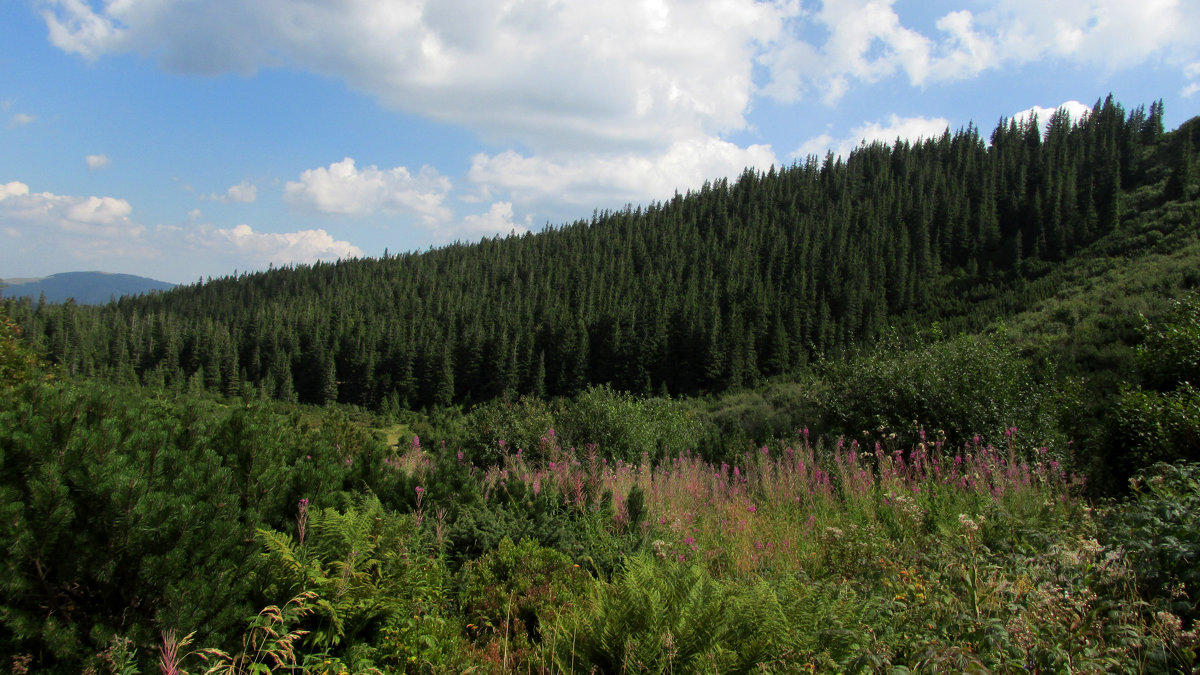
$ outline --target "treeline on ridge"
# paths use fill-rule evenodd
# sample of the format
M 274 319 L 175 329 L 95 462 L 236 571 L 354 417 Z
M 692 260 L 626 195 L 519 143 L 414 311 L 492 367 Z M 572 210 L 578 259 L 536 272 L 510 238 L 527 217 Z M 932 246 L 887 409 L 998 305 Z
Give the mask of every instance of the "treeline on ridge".
M 459 244 L 425 252 L 298 266 L 202 282 L 97 308 L 7 300 L 6 309 L 41 351 L 72 374 L 101 376 L 121 382 L 209 389 L 230 395 L 251 384 L 269 396 L 312 403 L 342 402 L 392 410 L 484 401 L 508 393 L 550 396 L 574 394 L 597 382 L 635 393 L 693 394 L 752 384 L 771 376 L 799 371 L 814 357 L 868 344 L 891 325 L 938 320 L 956 328 L 977 327 L 990 320 L 985 301 L 1037 277 L 1120 225 L 1123 201 L 1145 185 L 1162 185 L 1165 200 L 1183 196 L 1200 130 L 1196 121 L 1165 134 L 1161 102 L 1127 112 L 1109 96 L 1077 123 L 1060 110 L 1047 120 L 1001 120 L 987 143 L 974 126 L 924 141 L 864 144 L 844 159 L 833 156 L 717 181 L 666 202 L 607 213 L 532 235 Z

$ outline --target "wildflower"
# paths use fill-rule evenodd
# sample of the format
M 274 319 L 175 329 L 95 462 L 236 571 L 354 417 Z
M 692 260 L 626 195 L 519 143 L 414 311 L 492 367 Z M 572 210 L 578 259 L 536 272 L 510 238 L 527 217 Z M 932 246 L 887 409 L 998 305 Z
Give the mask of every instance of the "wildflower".
M 414 435 L 411 445 L 413 450 L 420 450 L 420 440 L 418 435 Z
M 973 519 L 965 513 L 960 513 L 958 517 L 960 523 L 964 529 L 969 534 L 973 534 L 979 531 L 979 524 Z

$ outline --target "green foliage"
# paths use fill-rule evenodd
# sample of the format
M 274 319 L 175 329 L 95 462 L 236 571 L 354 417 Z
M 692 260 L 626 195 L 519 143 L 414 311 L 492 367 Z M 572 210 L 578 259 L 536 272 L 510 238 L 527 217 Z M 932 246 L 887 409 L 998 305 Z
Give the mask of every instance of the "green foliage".
M 1159 461 L 1200 460 L 1200 393 L 1193 382 L 1200 382 L 1200 297 L 1193 293 L 1172 302 L 1170 311 L 1157 323 L 1144 322 L 1144 339 L 1137 352 L 1139 370 L 1149 389 L 1123 387 L 1115 405 L 1115 413 L 1108 425 L 1110 443 L 1114 446 L 1113 454 L 1133 460 L 1131 468 L 1147 467 Z
M 1200 618 L 1197 590 L 1200 586 L 1200 490 L 1200 463 L 1174 464 L 1158 463 L 1131 478 L 1132 494 L 1126 502 L 1108 509 L 1104 521 L 1105 544 L 1128 557 L 1132 565 L 1138 585 L 1157 606 L 1193 620 Z
M 7 316 L 4 311 L 0 308 L 0 387 L 10 387 L 30 379 L 34 374 L 39 363 L 37 356 L 20 342 L 21 328 Z
M 378 499 L 366 495 L 345 511 L 329 508 L 312 508 L 301 502 L 299 532 L 304 534 L 300 542 L 285 533 L 268 530 L 258 531 L 265 548 L 270 585 L 265 589 L 268 596 L 310 594 L 308 617 L 299 624 L 305 628 L 304 646 L 311 650 L 345 659 L 358 669 L 370 666 L 376 657 L 381 665 L 406 665 L 408 655 L 420 655 L 428 661 L 427 648 L 448 649 L 445 641 L 454 631 L 413 630 L 410 620 L 414 618 L 427 629 L 445 624 L 448 572 L 436 555 L 430 555 L 431 542 L 422 535 L 414 516 L 401 516 L 384 510 Z M 387 647 L 381 656 L 370 651 L 346 651 L 353 645 L 373 645 L 381 642 Z
M 978 433 L 998 440 L 1008 428 L 1017 427 L 1024 437 L 1041 444 L 1059 440 L 1057 415 L 1062 402 L 1057 391 L 1036 379 L 1032 366 L 1001 335 L 967 336 L 926 341 L 912 349 L 902 349 L 895 343 L 884 342 L 864 357 L 828 364 L 825 379 L 838 384 L 830 393 L 827 414 L 838 432 L 856 436 L 864 430 L 909 431 L 904 443 L 914 441 L 914 423 L 930 430 L 943 430 L 952 445 L 960 445 Z
M 268 675 L 274 672 L 292 671 L 297 663 L 297 643 L 307 632 L 293 627 L 312 611 L 310 603 L 313 599 L 313 594 L 303 593 L 285 603 L 282 607 L 273 605 L 265 608 L 249 620 L 242 636 L 240 650 L 233 654 L 214 648 L 202 649 L 196 653 L 209 666 L 204 675 L 239 675 L 257 673 Z
M 1117 443 L 1121 453 L 1133 467 L 1146 467 L 1158 462 L 1171 462 L 1179 460 L 1200 461 L 1200 389 L 1185 382 L 1169 393 L 1130 388 L 1122 392 L 1112 422 L 1111 438 Z
M 573 518 L 562 505 L 562 496 L 550 490 L 540 491 L 536 494 L 530 485 L 518 480 L 510 480 L 501 486 L 484 501 L 474 502 L 459 508 L 448 530 L 447 536 L 459 561 L 470 560 L 499 546 L 504 539 L 533 540 L 541 545 L 561 550 L 573 550 L 577 541 Z
M 587 597 L 592 583 L 590 576 L 563 553 L 542 546 L 530 539 L 523 539 L 518 545 L 505 537 L 495 549 L 464 565 L 458 575 L 459 606 L 467 625 L 468 633 L 478 643 L 502 641 L 509 660 L 508 668 L 519 668 L 522 661 L 530 657 L 533 648 L 546 639 L 554 639 L 553 631 L 559 616 Z
M 767 586 L 753 585 L 743 589 L 740 595 L 713 579 L 701 565 L 661 561 L 645 554 L 629 558 L 621 575 L 611 583 L 600 587 L 593 602 L 572 612 L 558 634 L 557 660 L 560 666 L 584 673 L 593 668 L 606 672 L 747 672 L 776 644 L 786 625 L 777 599 Z
M 610 459 L 619 459 L 629 462 L 639 462 L 645 457 L 654 462 L 681 452 L 694 449 L 699 445 L 701 426 L 694 413 L 681 403 L 668 399 L 659 398 L 643 399 L 628 393 L 617 392 L 606 385 L 590 388 L 573 399 L 556 415 L 560 426 L 557 430 L 563 444 L 581 448 L 586 444 L 595 445 L 597 450 Z
M 1138 364 L 1142 375 L 1148 385 L 1161 391 L 1168 390 L 1180 383 L 1190 383 L 1200 386 L 1200 294 L 1192 293 L 1172 301 L 1170 309 L 1160 322 L 1152 323 L 1146 321 L 1143 330 L 1144 340 L 1138 349 Z
M 196 388 L 231 396 L 249 384 L 269 397 L 319 404 L 335 401 L 378 409 L 426 409 L 488 401 L 504 395 L 571 396 L 599 384 L 642 395 L 710 393 L 754 385 L 768 378 L 797 373 L 809 360 L 867 346 L 890 325 L 912 326 L 943 320 L 951 331 L 972 330 L 1054 295 L 1060 268 L 1073 257 L 1124 254 L 1131 244 L 1153 247 L 1168 240 L 1163 229 L 1143 229 L 1145 221 L 1193 213 L 1195 123 L 1168 134 L 1148 133 L 1143 109 L 1126 110 L 1109 96 L 1078 124 L 1057 113 L 1044 128 L 1033 120 L 1002 120 L 987 138 L 974 125 L 919 142 L 863 145 L 843 159 L 832 156 L 717 180 L 665 202 L 605 212 L 533 235 L 452 245 L 422 253 L 291 267 L 213 280 L 93 308 L 7 299 L 4 304 L 36 344 L 68 372 L 182 391 Z
M 547 431 L 555 427 L 555 417 L 550 405 L 540 399 L 523 396 L 514 401 L 505 396 L 474 407 L 468 416 L 468 424 L 473 433 L 472 454 L 475 461 L 483 465 L 497 464 L 503 456 L 518 449 L 524 452 L 536 453 L 541 439 Z

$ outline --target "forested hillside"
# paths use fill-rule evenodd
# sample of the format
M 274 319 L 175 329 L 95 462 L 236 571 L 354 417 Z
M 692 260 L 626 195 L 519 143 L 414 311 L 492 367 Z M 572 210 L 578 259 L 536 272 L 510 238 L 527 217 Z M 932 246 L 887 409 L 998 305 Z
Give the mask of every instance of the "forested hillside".
M 0 668 L 15 673 L 338 673 L 689 673 L 1195 672 L 1200 656 L 1200 388 L 1200 198 L 1195 173 L 1200 117 L 1166 133 L 1160 103 L 1127 113 L 1109 98 L 1083 120 L 1002 121 L 986 141 L 973 127 L 915 144 L 865 145 L 850 154 L 717 182 L 685 196 L 527 235 L 409 254 L 243 274 L 95 307 L 5 299 L 0 315 Z
M 238 393 L 248 383 L 274 397 L 317 403 L 336 401 L 392 410 L 488 400 L 505 393 L 564 396 L 597 382 L 637 393 L 689 394 L 719 391 L 802 370 L 811 359 L 868 344 L 890 326 L 941 323 L 953 330 L 974 329 L 1055 293 L 1042 279 L 1143 211 L 1188 196 L 1200 122 L 1164 134 L 1161 103 L 1126 111 L 1109 96 L 1078 124 L 1059 112 L 1047 120 L 1001 121 L 986 139 L 974 126 L 920 142 L 863 145 L 844 159 L 832 156 L 716 182 L 666 202 L 602 213 L 534 235 L 461 244 L 424 252 L 290 268 L 212 280 L 147 297 L 125 298 L 99 309 L 6 301 L 6 309 L 44 353 L 72 374 L 101 375 L 120 381 Z

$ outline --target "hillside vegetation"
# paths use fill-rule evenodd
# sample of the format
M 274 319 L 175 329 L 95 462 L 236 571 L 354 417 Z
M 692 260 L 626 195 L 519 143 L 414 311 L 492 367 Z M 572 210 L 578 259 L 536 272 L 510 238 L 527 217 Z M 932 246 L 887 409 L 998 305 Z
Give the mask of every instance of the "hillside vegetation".
M 1197 661 L 1200 574 L 1200 203 L 1194 168 L 1200 118 L 1166 133 L 1160 104 L 1127 112 L 1108 98 L 1078 125 L 1057 114 L 1045 124 L 1001 122 L 986 144 L 973 127 L 916 144 L 868 145 L 851 153 L 708 185 L 698 192 L 530 235 L 412 254 L 239 275 L 98 307 L 5 300 L 0 326 L 0 670 L 61 673 L 828 672 L 1194 672 Z
M 1194 221 L 1194 208 L 1172 211 L 1191 187 L 1189 170 L 1200 138 L 1200 123 L 1164 134 L 1159 104 L 1127 112 L 1109 97 L 1078 125 L 1059 112 L 1049 120 L 1002 121 L 986 140 L 974 126 L 916 143 L 861 146 L 843 160 L 832 156 L 716 182 L 663 203 L 605 213 L 540 233 L 408 254 L 276 270 L 214 280 L 147 297 L 127 298 L 99 309 L 57 305 L 37 310 L 9 300 L 8 310 L 49 357 L 76 374 L 237 394 L 246 382 L 279 399 L 413 409 L 487 401 L 506 393 L 545 396 L 572 395 L 595 383 L 642 394 L 697 394 L 756 384 L 766 378 L 803 372 L 813 360 L 870 344 L 890 326 L 921 326 L 940 320 L 949 331 L 974 330 L 1056 293 L 1056 282 L 1039 282 L 1110 234 Z M 1113 238 L 1110 253 L 1153 244 L 1153 232 Z M 1139 219 L 1155 207 L 1167 211 L 1147 224 Z

